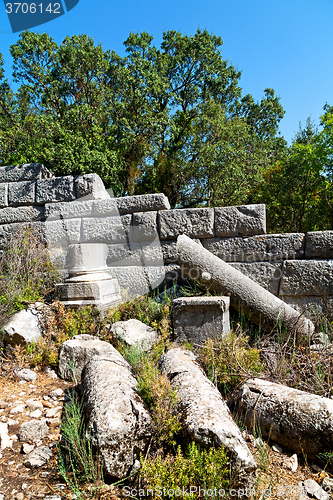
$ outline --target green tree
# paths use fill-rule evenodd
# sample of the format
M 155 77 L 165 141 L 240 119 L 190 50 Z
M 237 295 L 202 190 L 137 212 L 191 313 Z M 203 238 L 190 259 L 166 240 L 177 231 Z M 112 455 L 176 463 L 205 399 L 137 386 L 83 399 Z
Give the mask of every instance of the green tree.
M 250 202 L 263 171 L 281 156 L 286 143 L 277 136 L 278 124 L 283 115 L 283 109 L 273 90 L 266 88 L 264 98 L 257 104 L 251 96 L 243 96 L 239 85 L 240 71 L 221 57 L 222 39 L 206 31 L 198 30 L 194 35 L 188 36 L 175 31 L 165 31 L 160 49 L 153 46 L 153 37 L 146 33 L 131 34 L 125 42 L 126 56 L 121 57 L 113 51 L 105 50 L 86 35 L 68 37 L 58 46 L 49 35 L 23 32 L 18 42 L 10 47 L 14 63 L 13 77 L 20 88 L 13 94 L 5 80 L 0 59 L 0 156 L 2 164 L 41 161 L 58 175 L 97 172 L 116 195 L 163 191 L 168 195 L 172 206 L 209 205 Z
M 267 203 L 267 223 L 269 232 L 305 232 L 310 230 L 329 229 L 330 225 L 326 201 L 327 193 L 331 191 L 331 183 L 324 170 L 322 137 L 309 118 L 304 128 L 300 129 L 287 153 L 285 159 L 276 163 L 266 171 L 257 201 L 261 201 Z

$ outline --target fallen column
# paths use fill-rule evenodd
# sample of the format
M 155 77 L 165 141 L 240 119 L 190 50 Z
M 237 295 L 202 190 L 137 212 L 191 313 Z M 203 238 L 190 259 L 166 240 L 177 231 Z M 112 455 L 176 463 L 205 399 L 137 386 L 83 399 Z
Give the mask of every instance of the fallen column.
M 151 418 L 142 400 L 136 390 L 137 382 L 132 374 L 131 367 L 118 351 L 112 348 L 113 352 L 103 356 L 94 356 L 86 366 L 82 374 L 82 392 L 84 399 L 84 406 L 87 423 L 87 437 L 91 439 L 93 445 L 102 455 L 104 466 L 104 474 L 114 479 L 123 479 L 129 475 L 137 468 L 140 453 L 144 453 L 151 435 Z
M 252 379 L 247 381 L 229 402 L 229 406 L 245 417 L 245 422 L 250 431 L 255 427 L 260 427 L 263 438 L 276 442 L 293 450 L 297 453 L 303 453 L 313 458 L 320 452 L 333 450 L 333 401 L 330 399 L 260 379 Z
M 192 352 L 177 348 L 170 350 L 161 357 L 159 363 L 161 371 L 166 373 L 171 381 L 171 385 L 177 392 L 179 400 L 178 409 L 182 415 L 182 421 L 185 433 L 191 438 L 205 447 L 212 446 L 224 446 L 230 450 L 236 460 L 236 465 L 240 470 L 251 471 L 256 469 L 257 465 L 243 438 L 237 425 L 234 421 L 226 403 L 217 389 L 209 380 L 196 360 L 196 356 Z
M 194 242 L 188 236 L 180 235 L 177 240 L 178 261 L 185 276 L 199 281 L 209 287 L 209 289 L 225 295 L 230 295 L 231 306 L 244 313 L 246 317 L 268 331 L 275 328 L 279 325 L 283 328 L 294 329 L 299 333 L 308 336 L 314 332 L 314 324 L 288 305 L 236 269 Z

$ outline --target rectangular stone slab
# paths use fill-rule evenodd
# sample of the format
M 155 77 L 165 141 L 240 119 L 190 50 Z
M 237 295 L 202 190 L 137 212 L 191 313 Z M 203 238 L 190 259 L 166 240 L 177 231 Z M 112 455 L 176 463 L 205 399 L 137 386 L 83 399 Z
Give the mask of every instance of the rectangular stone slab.
M 249 205 L 225 207 L 219 207 L 215 208 L 215 235 L 221 237 L 244 235 L 249 235 L 264 234 L 266 231 L 266 206 L 263 204 L 254 205 Z
M 315 258 L 328 259 L 333 259 L 333 231 L 317 231 L 315 232 L 309 232 L 306 234 L 305 257 L 309 259 Z
M 170 205 L 167 197 L 162 193 L 155 194 L 135 195 L 134 196 L 122 197 L 116 198 L 117 204 L 118 209 L 120 214 L 151 211 L 168 210 L 170 209 Z
M 2 183 L 4 184 L 0 184 L 0 208 L 3 208 L 8 206 L 8 184 L 6 183 Z
M 45 218 L 49 220 L 72 219 L 77 218 L 90 217 L 94 216 L 94 201 L 84 201 L 74 200 L 76 201 L 67 202 L 51 203 L 45 204 Z
M 8 184 L 8 203 L 10 206 L 31 205 L 35 204 L 35 193 L 36 181 L 21 181 L 23 182 L 11 183 Z
M 279 261 L 287 259 L 301 259 L 304 255 L 305 233 L 287 233 L 285 234 L 277 234 L 261 235 L 249 237 L 214 238 L 210 239 L 206 239 L 202 241 L 203 246 L 212 253 L 226 262 L 236 262 Z
M 27 222 L 39 220 L 45 220 L 44 213 L 44 207 L 40 206 L 25 206 L 23 207 L 10 207 L 4 208 L 0 210 L 0 224 L 7 224 L 19 222 Z
M 36 181 L 36 204 L 42 204 L 66 201 L 71 201 L 75 199 L 74 179 L 73 176 L 66 176 L 62 177 L 58 177 L 50 179 L 44 179 Z
M 55 175 L 40 163 L 30 163 L 28 164 L 6 166 L 0 167 L 0 183 L 7 182 L 13 182 L 33 180 L 51 178 Z
M 173 323 L 175 339 L 177 339 L 181 342 L 189 342 L 195 345 L 203 345 L 206 340 L 218 338 L 230 332 L 230 320 L 229 315 L 230 297 L 216 296 L 200 297 L 182 297 L 173 300 Z
M 100 218 L 88 218 L 82 219 L 82 242 L 87 243 L 95 242 L 98 243 L 106 243 L 108 244 L 124 242 L 128 241 L 128 236 L 130 229 L 131 215 L 125 215 L 121 216 Z
M 159 212 L 158 216 L 159 220 L 160 236 L 161 240 L 169 240 L 176 239 L 179 235 L 184 234 L 192 238 L 209 238 L 214 236 L 214 208 L 192 208 L 190 209 L 177 209 Z
M 324 296 L 333 294 L 333 260 L 315 260 L 293 261 L 288 260 L 284 262 L 283 271 L 280 287 L 280 295 L 299 295 L 303 296 L 310 295 L 315 295 Z

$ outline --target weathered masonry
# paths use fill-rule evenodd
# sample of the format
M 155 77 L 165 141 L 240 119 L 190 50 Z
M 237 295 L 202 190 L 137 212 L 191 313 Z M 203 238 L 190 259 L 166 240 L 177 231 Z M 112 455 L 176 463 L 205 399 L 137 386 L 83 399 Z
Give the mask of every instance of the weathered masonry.
M 145 293 L 163 282 L 179 278 L 180 273 L 176 249 L 176 238 L 183 233 L 192 238 L 211 252 L 226 261 L 275 295 L 299 310 L 306 310 L 307 315 L 326 310 L 333 312 L 333 231 L 284 234 L 266 234 L 266 205 L 253 205 L 234 207 L 171 209 L 167 199 L 162 193 L 119 198 L 110 198 L 101 180 L 96 174 L 56 177 L 39 163 L 18 166 L 0 167 L 0 251 L 4 246 L 13 232 L 31 226 L 39 230 L 47 239 L 51 254 L 62 269 L 68 268 L 67 258 L 69 247 L 76 244 L 107 244 L 107 267 L 118 280 L 122 288 L 128 288 L 132 295 Z

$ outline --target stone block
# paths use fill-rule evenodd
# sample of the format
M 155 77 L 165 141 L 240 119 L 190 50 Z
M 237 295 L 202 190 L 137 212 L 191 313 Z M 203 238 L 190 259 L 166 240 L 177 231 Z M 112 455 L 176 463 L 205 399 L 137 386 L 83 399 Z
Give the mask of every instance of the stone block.
M 287 259 L 301 259 L 304 255 L 305 234 L 301 233 L 287 233 L 283 234 L 278 234 L 260 235 L 249 237 L 216 238 L 206 239 L 202 241 L 203 246 L 212 253 L 226 262 L 246 262 L 269 261 L 281 261 Z
M 215 235 L 222 237 L 242 235 L 249 235 L 264 234 L 266 231 L 266 206 L 263 204 L 258 204 L 256 205 L 249 205 L 226 207 L 221 207 L 215 208 Z
M 121 243 L 108 245 L 107 265 L 110 267 L 117 266 L 141 266 L 143 262 L 142 261 L 142 252 L 140 243 L 134 242 L 129 243 Z
M 333 295 L 325 296 L 295 296 L 281 295 L 282 300 L 291 306 L 300 313 L 304 314 L 308 318 L 314 321 L 320 316 L 326 314 L 333 315 Z
M 36 204 L 43 204 L 56 202 L 71 201 L 75 199 L 74 179 L 73 176 L 65 176 L 63 177 L 57 177 L 50 179 L 43 179 L 36 182 Z
M 288 260 L 284 262 L 280 287 L 280 295 L 299 295 L 304 296 L 319 295 L 333 295 L 333 260 L 314 260 L 292 261 Z
M 333 259 L 333 231 L 317 231 L 315 232 L 308 232 L 306 235 L 305 258 L 311 259 L 315 258 L 328 259 Z
M 250 277 L 251 279 L 270 292 L 278 297 L 279 291 L 279 287 L 282 274 L 282 262 L 256 262 L 254 263 L 230 263 L 231 266 L 241 272 L 246 276 Z
M 93 204 L 93 213 L 94 217 L 118 216 L 120 212 L 119 212 L 116 198 L 108 198 L 110 199 L 100 200 L 95 200 Z
M 108 280 L 85 282 L 68 282 L 57 285 L 57 294 L 60 300 L 64 301 L 71 300 L 87 300 L 100 301 L 107 297 L 111 296 L 115 294 L 119 294 L 119 285 L 116 279 L 111 279 Z
M 127 299 L 129 300 L 147 294 L 151 289 L 155 289 L 164 281 L 165 275 L 165 270 L 164 266 L 152 266 L 148 267 L 140 266 L 126 266 L 112 267 L 110 269 L 118 280 L 121 288 L 127 291 Z
M 132 215 L 122 215 L 124 216 L 119 216 L 99 218 L 87 218 L 82 220 L 82 241 L 86 243 L 95 242 L 107 243 L 108 244 L 123 242 L 127 242 L 130 229 L 131 219 Z
M 214 236 L 214 208 L 192 208 L 190 209 L 177 209 L 159 212 L 159 219 L 160 237 L 162 240 L 173 239 L 177 239 L 178 235 L 184 234 L 192 238 L 209 238 Z
M 28 222 L 40 220 L 45 220 L 44 211 L 44 207 L 38 206 L 25 206 L 23 207 L 10 207 L 4 208 L 0 210 L 0 224 L 8 224 L 20 222 Z
M 36 181 L 21 181 L 23 182 L 11 183 L 8 184 L 8 203 L 10 206 L 29 205 L 33 205 L 35 202 L 35 189 Z
M 197 345 L 203 345 L 206 340 L 213 339 L 223 336 L 230 332 L 230 320 L 229 315 L 230 297 L 217 296 L 203 297 L 186 297 L 178 298 L 173 300 L 173 325 L 175 338 L 182 342 L 188 342 L 193 343 L 197 348 Z
M 53 220 L 44 222 L 45 231 L 45 235 L 48 245 L 53 245 L 58 242 L 62 247 L 66 247 L 71 244 L 78 243 L 80 242 L 81 232 L 81 219 L 65 219 L 61 220 Z
M 45 204 L 45 218 L 49 220 L 70 219 L 88 217 L 94 217 L 94 201 L 84 201 L 76 200 L 71 202 L 64 202 Z
M 26 345 L 33 341 L 37 341 L 41 337 L 42 333 L 40 323 L 40 318 L 35 309 L 31 307 L 32 308 L 22 310 L 14 314 L 10 317 L 9 321 L 3 328 L 5 344 L 16 345 Z
M 161 247 L 163 255 L 164 262 L 165 264 L 176 263 L 178 262 L 177 247 L 177 243 L 176 239 L 171 241 L 161 241 Z
M 144 241 L 151 241 L 158 238 L 157 223 L 157 211 L 152 211 L 148 212 L 139 212 L 133 214 L 130 240 L 139 242 Z
M 168 199 L 163 193 L 154 194 L 139 195 L 124 197 L 120 197 L 116 199 L 118 209 L 120 214 L 124 214 L 138 212 L 156 211 L 163 210 L 170 210 L 170 205 Z
M 106 199 L 110 197 L 104 186 L 102 179 L 95 173 L 91 173 L 78 176 L 75 179 L 75 186 L 76 198 L 84 198 L 85 200 Z
M 8 184 L 6 183 L 2 183 L 4 184 L 0 184 L 0 208 L 3 208 L 8 206 Z
M 39 163 L 30 163 L 28 164 L 16 165 L 0 167 L 0 183 L 7 182 L 14 182 L 34 180 L 45 179 L 54 177 L 54 174 L 41 164 Z
M 163 255 L 159 239 L 157 239 L 151 242 L 146 241 L 140 242 L 142 254 L 142 259 L 145 266 L 163 266 L 164 264 Z

